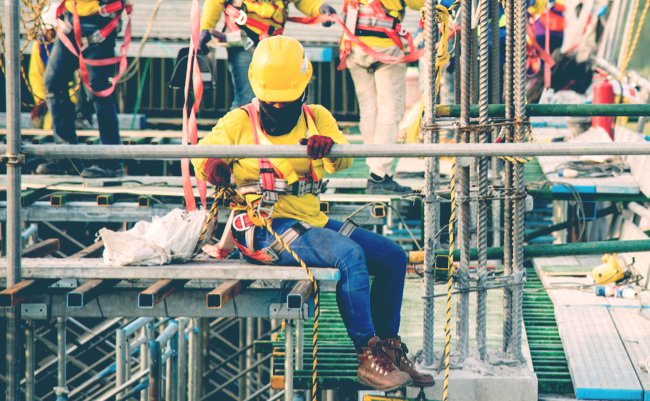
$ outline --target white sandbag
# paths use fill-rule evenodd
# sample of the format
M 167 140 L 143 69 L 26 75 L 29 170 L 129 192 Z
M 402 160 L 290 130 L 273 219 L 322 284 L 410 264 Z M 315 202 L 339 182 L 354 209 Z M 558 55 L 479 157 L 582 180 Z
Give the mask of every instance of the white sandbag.
M 117 266 L 134 265 L 161 265 L 172 262 L 184 261 L 191 257 L 196 246 L 205 221 L 208 216 L 207 211 L 203 210 L 188 212 L 181 209 L 175 209 L 162 217 L 153 217 L 152 222 L 140 221 L 131 229 L 123 232 L 117 232 L 104 228 L 99 231 L 105 247 L 103 255 L 104 261 L 107 265 Z

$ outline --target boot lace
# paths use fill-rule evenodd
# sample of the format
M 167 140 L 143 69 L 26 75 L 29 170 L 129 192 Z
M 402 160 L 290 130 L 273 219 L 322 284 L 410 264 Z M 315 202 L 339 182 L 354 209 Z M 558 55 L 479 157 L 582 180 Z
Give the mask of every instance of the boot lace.
M 373 362 L 380 368 L 386 370 L 384 371 L 390 372 L 396 369 L 396 366 L 385 352 L 383 348 L 383 344 L 377 342 L 371 349 L 372 354 L 375 358 Z

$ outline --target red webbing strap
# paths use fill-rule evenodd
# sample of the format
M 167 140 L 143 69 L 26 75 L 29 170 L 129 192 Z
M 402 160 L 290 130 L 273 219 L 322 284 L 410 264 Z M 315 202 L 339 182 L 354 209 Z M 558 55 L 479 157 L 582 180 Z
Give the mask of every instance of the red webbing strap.
M 345 69 L 345 59 L 348 57 L 344 50 L 348 47 L 345 42 L 348 41 L 358 46 L 368 55 L 380 62 L 386 64 L 390 64 L 409 63 L 418 60 L 424 53 L 424 49 L 416 49 L 414 45 L 413 40 L 409 32 L 403 31 L 401 37 L 405 38 L 409 46 L 409 52 L 401 57 L 396 57 L 384 54 L 372 48 L 363 42 L 348 29 L 343 21 L 336 15 L 321 15 L 314 17 L 289 17 L 288 21 L 304 24 L 314 24 L 333 21 L 341 26 L 344 32 L 343 47 L 341 54 L 341 62 L 338 69 Z M 401 31 L 401 26 L 398 26 Z
M 240 244 L 234 237 L 231 232 L 232 239 L 237 247 L 244 255 L 262 263 L 271 263 L 271 258 L 267 254 L 260 250 L 255 251 L 251 251 L 248 247 L 243 244 Z
M 550 54 L 550 10 L 547 10 L 545 17 L 545 51 Z M 544 69 L 544 88 L 549 89 L 551 86 L 551 65 L 545 62 Z
M 197 58 L 199 47 L 199 33 L 200 9 L 199 0 L 192 0 L 190 11 L 191 30 L 190 45 L 188 56 L 185 85 L 184 90 L 185 100 L 183 108 L 183 120 L 182 145 L 188 145 L 188 141 L 194 146 L 198 140 L 198 128 L 196 116 L 203 96 L 203 84 L 200 69 Z M 184 157 L 181 161 L 181 168 L 183 184 L 183 191 L 187 209 L 191 211 L 195 210 L 196 206 L 190 172 L 190 160 Z M 207 187 L 205 182 L 196 178 L 196 184 L 199 191 L 202 206 L 206 208 Z M 194 97 L 194 101 L 188 115 L 188 103 L 190 84 L 191 80 Z
M 305 104 L 303 106 L 303 111 L 305 114 L 307 119 L 311 119 L 312 122 L 314 127 L 316 127 L 316 122 L 315 115 L 313 111 L 310 107 Z M 313 168 L 313 161 L 314 160 L 310 159 L 310 173 L 312 181 L 315 183 L 319 181 L 319 179 L 315 172 Z M 309 128 L 309 124 L 307 124 L 308 126 L 308 130 Z
M 555 62 L 549 53 L 541 47 L 537 41 L 535 32 L 534 28 L 532 24 L 527 24 L 527 59 L 526 68 L 537 67 L 537 70 L 533 72 L 535 73 L 539 71 L 539 60 L 541 60 L 549 66 L 549 68 L 553 66 Z
M 260 173 L 261 186 L 263 191 L 275 191 L 275 179 L 274 168 L 270 161 L 266 158 L 258 158 L 258 162 Z M 251 124 L 254 142 L 257 145 L 261 144 L 260 143 L 259 137 L 261 128 L 258 111 L 254 104 L 251 103 L 244 106 L 243 107 L 248 113 Z
M 127 67 L 127 52 L 131 42 L 131 16 L 132 6 L 129 5 L 124 8 L 126 12 L 128 21 L 125 30 L 123 43 L 120 49 L 120 56 L 103 59 L 85 59 L 83 55 L 82 36 L 81 32 L 80 19 L 75 2 L 73 2 L 73 34 L 76 44 L 76 48 L 63 30 L 58 29 L 57 34 L 60 40 L 72 54 L 78 57 L 79 61 L 79 69 L 82 80 L 91 93 L 98 97 L 107 97 L 112 94 L 121 76 L 125 71 Z M 118 73 L 113 77 L 110 87 L 100 91 L 94 91 L 91 86 L 87 64 L 94 67 L 106 66 L 119 63 Z M 118 27 L 121 15 L 119 15 L 114 18 L 104 27 L 97 32 L 105 39 Z M 65 10 L 65 2 L 62 2 L 57 10 L 57 15 L 61 15 Z

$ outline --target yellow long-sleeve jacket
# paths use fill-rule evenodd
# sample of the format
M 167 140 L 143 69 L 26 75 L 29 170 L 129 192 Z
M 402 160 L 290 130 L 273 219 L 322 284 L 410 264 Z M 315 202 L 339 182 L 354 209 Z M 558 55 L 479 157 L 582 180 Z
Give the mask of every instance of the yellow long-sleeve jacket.
M 258 21 L 276 28 L 280 28 L 284 27 L 288 11 L 288 5 L 289 1 L 285 0 L 257 1 L 253 0 L 245 0 L 243 1 L 248 18 Z M 228 1 L 224 0 L 206 0 L 203 6 L 200 29 L 205 30 L 213 29 L 219 20 L 221 15 Z M 319 9 L 324 2 L 321 0 L 291 0 L 299 11 L 307 16 L 312 17 L 319 15 Z M 257 34 L 261 33 L 256 28 L 248 27 Z
M 251 123 L 247 113 L 242 109 L 236 109 L 225 115 L 217 124 L 209 134 L 199 141 L 199 145 L 217 145 L 221 146 L 236 145 L 253 145 L 254 141 Z M 311 193 L 300 196 L 288 195 L 281 195 L 274 208 L 273 213 L 273 218 L 289 218 L 296 219 L 317 227 L 322 227 L 327 223 L 328 219 L 326 215 L 320 211 L 320 205 L 317 197 Z M 315 125 L 319 135 L 331 137 L 336 144 L 345 144 L 349 142 L 338 128 L 335 119 L 329 111 L 320 105 L 309 105 L 315 116 Z M 226 159 L 225 162 L 231 165 L 235 182 L 238 186 L 258 182 L 260 178 L 258 158 Z M 310 158 L 292 159 L 273 158 L 269 161 L 280 171 L 290 185 L 303 177 L 310 177 Z M 317 176 L 322 177 L 327 173 L 332 173 L 348 168 L 352 163 L 352 158 L 344 158 L 332 159 L 325 158 L 321 160 L 312 160 L 312 166 Z M 280 136 L 266 136 L 273 145 L 294 145 L 307 136 L 307 122 L 303 115 L 294 129 L 287 134 Z M 204 181 L 207 177 L 204 169 L 207 159 L 192 159 L 196 176 Z M 256 194 L 248 194 L 246 200 L 250 204 L 260 197 Z M 311 135 L 317 134 L 311 131 Z
M 424 0 L 380 0 L 383 7 L 387 15 L 397 19 L 401 22 L 403 19 L 407 7 L 413 10 L 420 10 L 424 5 Z M 359 36 L 360 40 L 369 46 L 375 48 L 387 48 L 395 45 L 392 39 L 373 36 Z M 367 0 L 359 0 L 359 5 L 366 5 L 370 2 Z
M 99 0 L 76 0 L 77 11 L 80 16 L 88 16 L 93 15 L 98 13 L 100 9 L 100 5 Z M 65 0 L 65 5 L 67 10 L 72 13 L 74 6 L 74 0 Z

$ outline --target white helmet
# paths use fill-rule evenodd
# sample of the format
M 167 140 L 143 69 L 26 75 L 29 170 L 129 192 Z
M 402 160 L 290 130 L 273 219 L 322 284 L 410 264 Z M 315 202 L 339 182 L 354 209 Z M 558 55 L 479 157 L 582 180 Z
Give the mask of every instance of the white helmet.
M 41 17 L 44 24 L 46 28 L 56 29 L 57 25 L 56 19 L 57 15 L 57 10 L 62 1 L 53 0 L 48 6 L 46 6 L 43 10 Z

